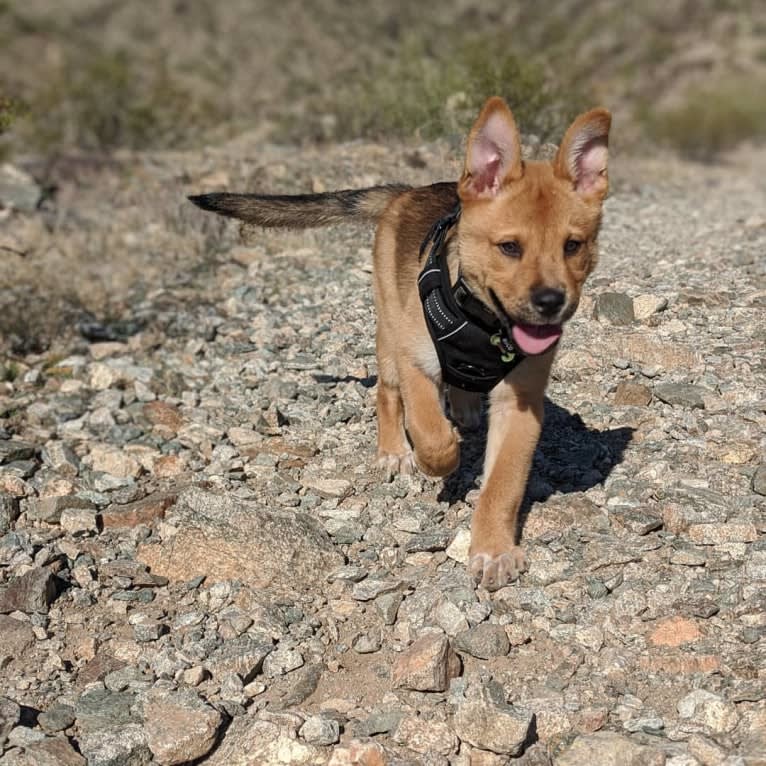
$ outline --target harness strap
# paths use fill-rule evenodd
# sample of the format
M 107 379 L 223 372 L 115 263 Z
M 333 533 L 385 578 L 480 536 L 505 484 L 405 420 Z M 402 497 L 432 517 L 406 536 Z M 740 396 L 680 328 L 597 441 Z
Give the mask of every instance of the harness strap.
M 516 347 L 497 317 L 472 293 L 461 275 L 452 286 L 446 256 L 446 237 L 459 220 L 460 208 L 459 204 L 451 213 L 434 223 L 420 248 L 421 257 L 428 248 L 428 255 L 418 279 L 418 287 L 426 321 L 440 364 L 444 382 L 464 390 L 487 393 L 525 358 Z

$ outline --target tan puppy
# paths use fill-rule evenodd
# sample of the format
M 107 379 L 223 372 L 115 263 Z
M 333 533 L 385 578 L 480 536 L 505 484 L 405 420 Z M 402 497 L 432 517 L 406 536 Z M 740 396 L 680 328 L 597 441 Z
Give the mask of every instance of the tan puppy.
M 374 290 L 378 317 L 377 334 L 378 382 L 377 399 L 379 464 L 389 473 L 409 473 L 416 466 L 429 475 L 446 476 L 459 465 L 459 435 L 442 408 L 442 369 L 426 321 L 417 283 L 425 261 L 419 250 L 433 224 L 460 204 L 460 218 L 446 234 L 445 256 L 452 282 L 460 275 L 472 295 L 495 317 L 521 362 L 490 391 L 489 428 L 481 493 L 473 519 L 469 568 L 477 582 L 488 588 L 499 588 L 516 578 L 525 566 L 524 554 L 516 544 L 517 516 L 542 424 L 544 395 L 562 325 L 576 311 L 583 283 L 597 262 L 596 242 L 607 185 L 607 153 L 610 113 L 598 108 L 579 116 L 567 131 L 553 162 L 522 162 L 520 138 L 512 113 L 500 98 L 491 98 L 484 106 L 468 137 L 464 171 L 460 181 L 417 188 L 390 186 L 313 195 L 275 196 L 240 194 L 211 194 L 189 198 L 202 208 L 264 226 L 303 227 L 327 225 L 353 219 L 378 222 L 374 250 Z M 449 387 L 451 409 L 458 422 L 476 422 L 481 395 Z

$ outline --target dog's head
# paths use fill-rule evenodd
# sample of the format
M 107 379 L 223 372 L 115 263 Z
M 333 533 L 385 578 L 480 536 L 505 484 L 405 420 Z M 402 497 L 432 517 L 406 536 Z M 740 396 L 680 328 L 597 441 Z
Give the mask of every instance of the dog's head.
M 608 188 L 607 169 L 608 139 L 611 117 L 606 109 L 595 109 L 579 116 L 567 130 L 553 162 L 522 162 L 520 138 L 512 113 L 501 98 L 492 98 L 485 104 L 468 137 L 465 168 L 457 189 L 462 205 L 458 239 L 460 265 L 463 276 L 477 296 L 496 312 L 511 328 L 517 346 L 527 354 L 545 353 L 561 336 L 561 325 L 575 313 L 584 281 L 597 262 L 596 241 L 601 219 L 602 203 Z

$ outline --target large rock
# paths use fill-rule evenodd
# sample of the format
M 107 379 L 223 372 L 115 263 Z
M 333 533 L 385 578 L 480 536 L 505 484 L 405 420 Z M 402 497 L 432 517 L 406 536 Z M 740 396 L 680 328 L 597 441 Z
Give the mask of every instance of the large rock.
M 164 766 L 173 766 L 193 761 L 207 754 L 215 743 L 222 720 L 221 714 L 203 701 L 196 693 L 186 690 L 180 692 L 152 694 L 144 704 L 145 726 L 149 747 L 158 763 Z
M 657 385 L 654 389 L 654 395 L 663 402 L 673 406 L 686 407 L 695 409 L 704 409 L 705 405 L 704 397 L 710 392 L 702 386 L 690 384 L 670 382 Z
M 595 732 L 597 733 L 577 737 L 569 748 L 554 761 L 555 766 L 611 766 L 662 766 L 665 762 L 665 756 L 663 752 L 654 748 L 638 744 L 627 737 L 613 732 Z
M 677 706 L 680 718 L 699 724 L 710 730 L 713 734 L 718 735 L 730 733 L 737 725 L 739 718 L 735 704 L 727 701 L 717 695 L 702 689 L 696 689 L 680 700 Z
M 392 672 L 393 686 L 401 688 L 422 691 L 445 691 L 449 684 L 450 679 L 460 674 L 460 660 L 451 648 L 447 637 L 439 632 L 423 636 L 407 648 L 395 661 Z
M 86 766 L 86 759 L 74 749 L 67 738 L 62 736 L 47 737 L 24 746 L 23 751 L 17 749 L 9 751 L 0 761 L 0 766 Z
M 606 292 L 597 296 L 596 299 L 594 315 L 600 321 L 604 321 L 613 325 L 630 325 L 635 319 L 633 301 L 627 294 L 612 292 Z
M 458 633 L 455 639 L 455 648 L 459 651 L 481 659 L 489 659 L 493 657 L 507 655 L 510 649 L 510 643 L 505 630 L 503 626 L 489 623 L 482 623 L 474 627 Z
M 289 513 L 270 511 L 256 503 L 192 488 L 181 494 L 173 512 L 173 520 L 179 532 L 164 545 L 141 545 L 137 556 L 155 572 L 176 581 L 186 581 L 198 575 L 206 575 L 208 583 L 237 579 L 255 588 L 273 588 L 291 593 L 324 579 L 328 573 L 343 563 L 343 558 L 318 522 L 304 513 Z
M 701 357 L 699 352 L 677 342 L 661 341 L 642 333 L 634 333 L 624 332 L 610 338 L 608 342 L 599 347 L 599 352 L 610 358 L 622 358 L 644 367 L 655 366 L 659 367 L 666 371 L 680 370 L 685 371 L 701 363 Z
M 273 723 L 243 716 L 235 719 L 227 731 L 223 740 L 213 755 L 205 761 L 207 766 L 254 766 L 264 764 L 276 766 L 318 766 L 326 764 L 325 751 L 291 737 L 282 729 Z
M 0 613 L 7 613 L 18 611 L 27 613 L 32 612 L 47 612 L 50 605 L 58 594 L 58 590 L 55 577 L 49 570 L 42 568 L 34 568 L 12 581 L 0 595 Z
M 534 721 L 534 713 L 516 708 L 504 702 L 498 694 L 493 694 L 488 688 L 474 689 L 469 690 L 468 695 L 459 702 L 454 719 L 454 730 L 460 739 L 479 749 L 505 755 L 515 756 L 520 754 L 527 739 Z
M 29 647 L 34 643 L 35 639 L 31 624 L 6 615 L 0 614 L 0 649 L 0 666 L 3 666 L 3 658 L 20 658 Z
M 10 208 L 25 212 L 34 212 L 42 196 L 41 189 L 32 176 L 26 172 L 10 164 L 2 164 L 0 168 L 0 208 Z
M 78 743 L 81 751 L 87 761 L 88 766 L 149 766 L 153 761 L 151 752 L 148 747 L 146 731 L 139 724 L 128 724 L 121 726 L 87 732 L 78 737 Z

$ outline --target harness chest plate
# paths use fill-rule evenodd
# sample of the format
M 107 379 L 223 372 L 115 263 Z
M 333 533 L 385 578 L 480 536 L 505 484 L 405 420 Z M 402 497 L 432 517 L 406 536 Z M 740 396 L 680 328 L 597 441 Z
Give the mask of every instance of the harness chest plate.
M 490 391 L 525 358 L 524 354 L 517 348 L 496 316 L 480 301 L 475 297 L 461 277 L 452 286 L 446 256 L 446 235 L 457 222 L 460 214 L 459 205 L 453 212 L 436 222 L 421 246 L 421 256 L 428 248 L 428 255 L 418 279 L 418 286 L 426 323 L 440 363 L 444 382 L 467 391 L 486 393 Z

